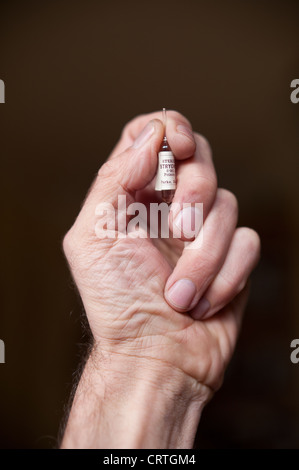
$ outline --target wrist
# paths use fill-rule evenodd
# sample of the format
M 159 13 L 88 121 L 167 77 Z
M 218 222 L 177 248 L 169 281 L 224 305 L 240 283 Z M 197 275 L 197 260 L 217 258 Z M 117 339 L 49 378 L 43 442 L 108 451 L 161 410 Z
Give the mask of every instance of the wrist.
M 203 407 L 210 396 L 210 391 L 195 380 L 172 366 L 145 358 L 121 354 L 105 353 L 95 347 L 87 362 L 76 393 L 62 447 L 126 448 L 188 448 L 192 447 L 198 424 Z

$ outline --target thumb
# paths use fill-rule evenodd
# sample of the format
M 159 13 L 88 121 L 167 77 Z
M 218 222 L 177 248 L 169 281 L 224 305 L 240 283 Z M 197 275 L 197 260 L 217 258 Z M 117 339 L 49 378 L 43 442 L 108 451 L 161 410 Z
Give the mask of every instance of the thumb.
M 128 148 L 118 156 L 106 162 L 101 168 L 86 198 L 79 214 L 71 230 L 73 238 L 77 240 L 87 239 L 93 241 L 99 238 L 98 233 L 101 233 L 101 227 L 103 228 L 103 220 L 107 222 L 107 227 L 110 231 L 109 221 L 113 222 L 118 203 L 118 196 L 126 195 L 126 205 L 131 204 L 135 198 L 135 192 L 144 188 L 152 180 L 155 175 L 157 164 L 157 155 L 163 136 L 163 125 L 161 121 L 155 119 L 149 122 L 144 128 L 131 147 Z M 126 208 L 124 207 L 118 211 L 126 213 Z M 112 231 L 114 232 L 114 225 L 112 222 Z M 99 224 L 100 232 L 97 232 Z
M 148 185 L 155 176 L 157 165 L 157 155 L 164 133 L 162 122 L 156 119 L 149 122 L 144 128 L 134 142 L 132 146 L 128 148 L 118 156 L 106 162 L 99 171 L 95 182 L 89 195 L 88 199 L 95 199 L 96 203 L 105 202 L 115 205 L 117 204 L 118 196 L 123 194 L 134 200 L 135 192 L 142 189 Z

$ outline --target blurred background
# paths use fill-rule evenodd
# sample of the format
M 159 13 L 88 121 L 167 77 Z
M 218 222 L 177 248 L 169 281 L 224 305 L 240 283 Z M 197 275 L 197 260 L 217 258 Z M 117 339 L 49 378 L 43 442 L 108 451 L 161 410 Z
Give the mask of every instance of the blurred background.
M 79 211 L 80 205 L 98 169 L 108 156 L 127 121 L 136 115 L 165 107 L 178 110 L 189 118 L 194 128 L 206 136 L 212 147 L 220 184 L 237 194 L 240 206 L 240 225 L 248 225 L 257 230 L 262 238 L 262 259 L 253 276 L 251 297 L 236 353 L 227 373 L 224 385 L 204 411 L 195 444 L 198 448 L 286 448 L 299 446 L 299 366 L 290 361 L 290 340 L 299 337 L 298 180 L 299 106 L 290 102 L 290 82 L 299 76 L 299 3 L 295 1 L 157 1 L 26 1 L 2 0 L 0 4 L 0 77 L 6 84 L 6 103 L 0 106 L 1 201 L 1 290 L 0 337 L 6 345 L 6 364 L 0 364 L 0 448 L 50 448 L 56 446 L 58 430 L 80 357 L 80 344 L 84 343 L 80 318 L 82 309 L 61 250 L 61 240 Z

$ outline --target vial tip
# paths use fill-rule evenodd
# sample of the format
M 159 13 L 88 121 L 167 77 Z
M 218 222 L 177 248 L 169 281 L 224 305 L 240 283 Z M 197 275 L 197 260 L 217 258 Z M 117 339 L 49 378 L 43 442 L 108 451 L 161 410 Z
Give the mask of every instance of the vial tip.
M 164 128 L 166 128 L 166 108 L 163 108 L 162 111 L 162 115 Z

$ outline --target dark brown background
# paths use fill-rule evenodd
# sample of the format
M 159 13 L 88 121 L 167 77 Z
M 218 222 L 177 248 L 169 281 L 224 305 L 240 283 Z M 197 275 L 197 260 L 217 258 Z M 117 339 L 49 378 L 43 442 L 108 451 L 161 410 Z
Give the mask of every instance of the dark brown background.
M 299 447 L 299 366 L 290 362 L 290 341 L 299 336 L 298 253 L 298 192 L 299 106 L 290 102 L 290 81 L 299 77 L 298 31 L 299 3 L 294 1 L 176 1 L 162 2 L 60 1 L 10 1 L 0 3 L 0 77 L 6 83 L 6 103 L 0 106 L 1 198 L 1 294 L 0 337 L 6 344 L 6 365 L 0 365 L 0 447 L 53 447 L 80 353 L 78 345 L 82 340 L 80 321 L 81 310 L 61 249 L 61 239 L 74 220 L 86 192 L 97 170 L 109 154 L 126 122 L 137 114 L 167 107 L 177 109 L 190 119 L 194 127 L 208 138 L 213 148 L 220 184 L 236 193 L 240 203 L 240 223 L 254 227 L 262 237 L 262 260 L 254 275 L 252 294 L 238 348 L 222 389 L 205 410 L 197 438 L 197 447 Z

